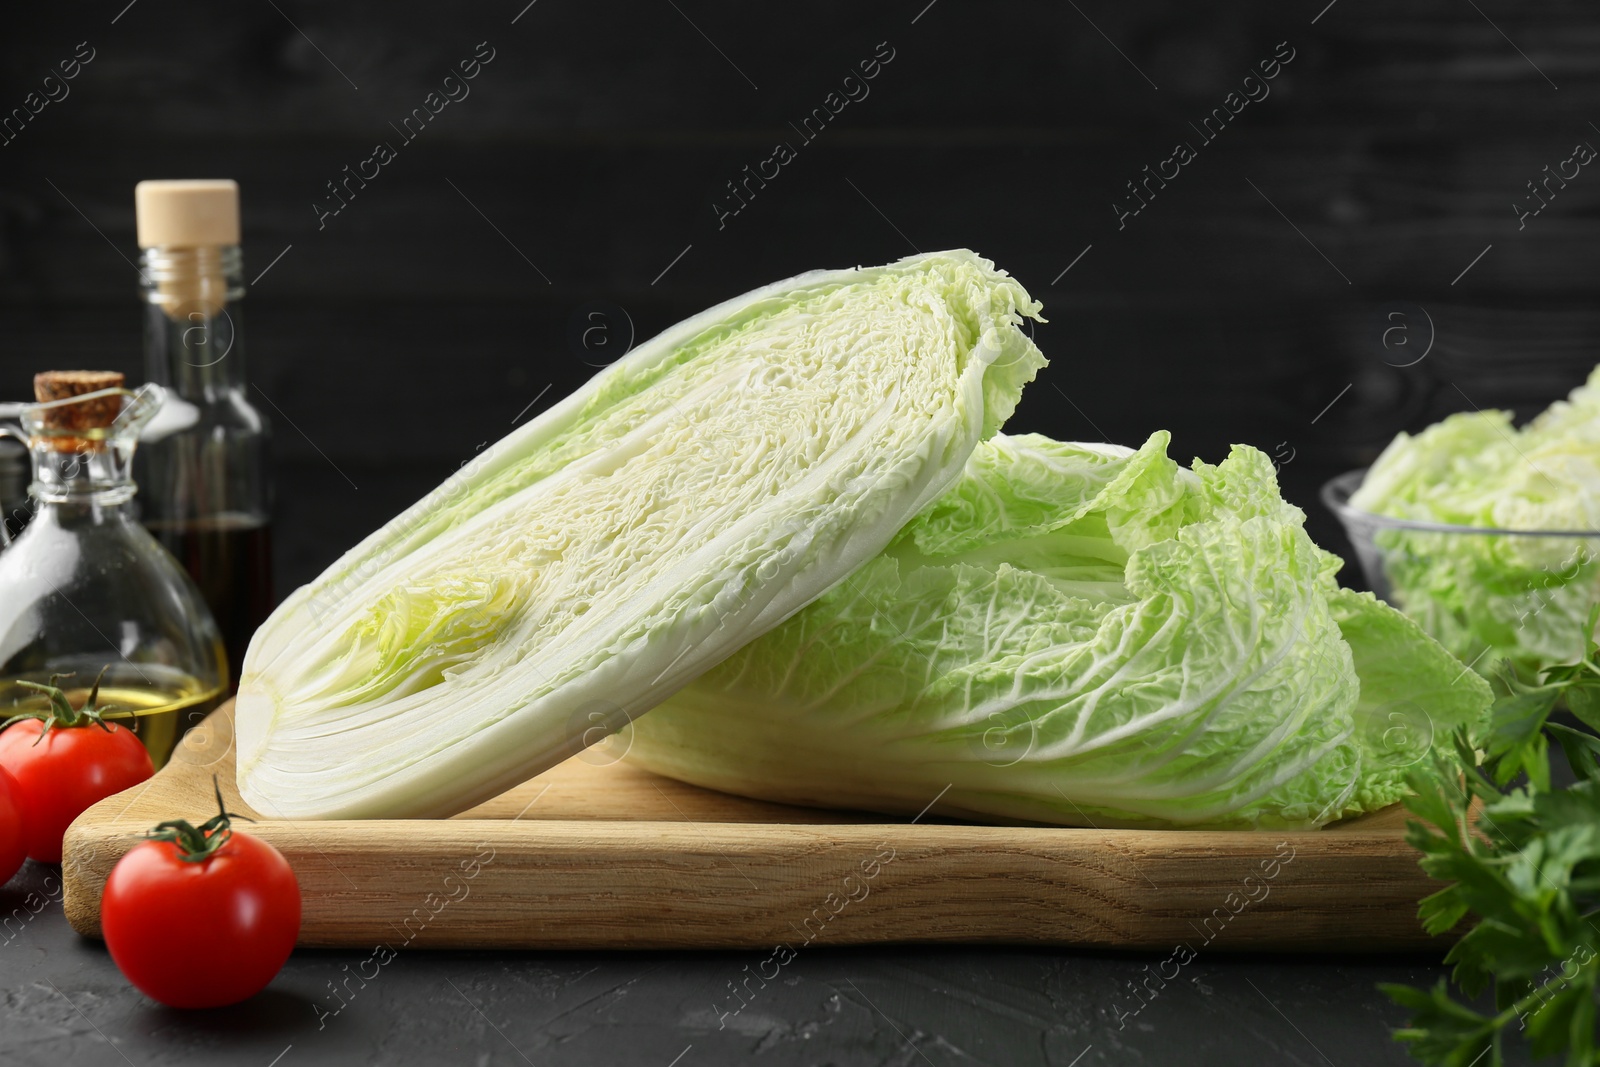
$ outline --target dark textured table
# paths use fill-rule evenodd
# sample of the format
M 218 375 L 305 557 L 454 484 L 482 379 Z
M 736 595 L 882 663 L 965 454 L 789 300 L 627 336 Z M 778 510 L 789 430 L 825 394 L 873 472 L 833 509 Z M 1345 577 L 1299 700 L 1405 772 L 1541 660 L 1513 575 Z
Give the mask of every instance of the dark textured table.
M 1430 960 L 1413 958 L 1245 957 L 1208 950 L 1163 987 L 1152 977 L 1164 956 L 1007 947 L 953 948 L 808 949 L 769 984 L 751 983 L 742 1009 L 730 990 L 765 954 L 748 952 L 544 953 L 401 952 L 368 982 L 350 978 L 365 952 L 298 951 L 266 992 L 238 1007 L 196 1013 L 165 1009 L 139 994 L 117 973 L 102 944 L 76 936 L 62 916 L 58 869 L 31 863 L 1 892 L 0 985 L 5 997 L 0 1064 L 59 1066 L 186 1064 L 295 1067 L 311 1064 L 601 1065 L 663 1067 L 750 1062 L 777 1065 L 1053 1065 L 1188 1064 L 1227 1066 L 1266 1064 L 1351 1067 L 1411 1062 L 1388 1035 L 1404 1016 L 1373 988 L 1381 980 L 1430 985 L 1443 971 Z M 173 951 L 204 931 L 174 931 Z M 1130 982 L 1159 991 L 1136 998 Z

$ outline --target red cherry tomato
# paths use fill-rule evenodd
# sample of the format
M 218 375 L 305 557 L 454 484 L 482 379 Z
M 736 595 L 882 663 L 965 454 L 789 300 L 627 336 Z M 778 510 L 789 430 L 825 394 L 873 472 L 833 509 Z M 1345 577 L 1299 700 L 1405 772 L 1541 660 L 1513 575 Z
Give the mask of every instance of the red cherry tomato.
M 26 858 L 26 845 L 21 814 L 22 800 L 20 788 L 9 773 L 0 767 L 0 885 L 6 883 L 20 868 Z
M 20 790 L 27 855 L 40 862 L 60 862 L 63 836 L 69 824 L 92 804 L 150 778 L 155 771 L 148 753 L 133 732 L 113 723 L 55 726 L 41 739 L 45 726 L 41 720 L 20 720 L 0 733 L 0 767 L 10 772 Z
M 203 858 L 187 860 L 179 840 L 150 840 L 133 847 L 114 867 L 105 886 L 101 907 L 102 932 L 113 961 L 133 985 L 160 1003 L 179 1008 L 215 1008 L 243 1001 L 264 988 L 282 967 L 294 946 L 300 926 L 301 900 L 297 881 L 286 859 L 270 844 L 245 834 L 235 833 Z M 206 832 L 208 841 L 227 829 Z

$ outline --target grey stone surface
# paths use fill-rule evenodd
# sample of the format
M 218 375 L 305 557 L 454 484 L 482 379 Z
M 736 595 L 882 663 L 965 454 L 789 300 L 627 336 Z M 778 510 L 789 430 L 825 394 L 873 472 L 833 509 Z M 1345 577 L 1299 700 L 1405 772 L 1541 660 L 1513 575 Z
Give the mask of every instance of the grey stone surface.
M 499 953 L 403 950 L 364 985 L 350 978 L 342 1007 L 332 992 L 369 956 L 366 952 L 298 951 L 266 992 L 240 1006 L 203 1012 L 168 1010 L 138 993 L 119 974 L 101 943 L 76 936 L 61 914 L 58 869 L 29 863 L 0 894 L 0 987 L 5 998 L 0 1027 L 0 1064 L 13 1067 L 208 1065 L 290 1067 L 324 1064 L 676 1067 L 739 1063 L 857 1067 L 1204 1065 L 1270 1064 L 1351 1067 L 1411 1062 L 1388 1034 L 1404 1017 L 1374 987 L 1379 980 L 1431 984 L 1443 970 L 1428 959 L 1230 956 L 1216 947 L 1202 952 L 1141 1009 L 1127 986 L 1152 974 L 1164 955 L 1098 953 L 1012 947 L 804 949 L 770 981 L 750 980 L 743 1008 L 729 989 L 755 971 L 767 952 Z M 182 951 L 183 938 L 205 936 L 198 931 L 173 931 L 173 952 Z

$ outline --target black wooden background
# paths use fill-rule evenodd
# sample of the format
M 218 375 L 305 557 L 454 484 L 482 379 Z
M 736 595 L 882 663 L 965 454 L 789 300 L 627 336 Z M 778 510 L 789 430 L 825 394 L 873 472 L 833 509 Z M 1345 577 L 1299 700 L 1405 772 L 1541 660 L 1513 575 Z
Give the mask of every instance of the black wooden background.
M 915 0 L 762 5 L 716 0 L 438 4 L 99 0 L 9 11 L 0 38 L 0 116 L 23 104 L 61 61 L 94 51 L 66 90 L 0 145 L 0 397 L 22 397 L 36 368 L 88 366 L 139 372 L 141 308 L 135 290 L 132 184 L 143 177 L 232 176 L 242 183 L 249 280 L 247 334 L 256 398 L 278 427 L 280 586 L 298 584 L 514 423 L 555 401 L 627 344 L 713 302 L 808 268 L 886 261 L 918 249 L 970 245 L 1019 277 L 1047 307 L 1037 338 L 1054 363 L 1030 390 L 1010 428 L 1136 444 L 1157 427 L 1173 430 L 1177 454 L 1218 460 L 1232 441 L 1254 444 L 1280 459 L 1286 495 L 1307 509 L 1320 542 L 1345 547 L 1315 493 L 1326 476 L 1369 461 L 1393 433 L 1473 405 L 1534 410 L 1578 383 L 1594 362 L 1598 174 L 1583 171 L 1521 224 L 1513 204 L 1532 205 L 1527 184 L 1600 137 L 1600 19 L 1576 2 L 1297 0 L 1291 3 Z M 1192 130 L 1264 60 L 1289 49 L 1295 58 L 1209 145 Z M 393 129 L 463 60 L 493 51 L 477 78 L 409 144 Z M 884 43 L 894 57 L 812 142 L 792 129 Z M 1183 139 L 1199 156 L 1121 229 L 1113 205 Z M 782 140 L 799 154 L 721 229 L 713 205 Z M 320 229 L 316 203 L 382 140 L 398 155 Z

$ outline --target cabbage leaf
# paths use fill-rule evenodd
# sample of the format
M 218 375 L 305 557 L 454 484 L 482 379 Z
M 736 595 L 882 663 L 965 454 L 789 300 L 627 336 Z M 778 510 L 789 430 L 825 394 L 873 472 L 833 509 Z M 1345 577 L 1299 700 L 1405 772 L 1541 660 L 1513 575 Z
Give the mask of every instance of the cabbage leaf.
M 1183 469 L 1167 457 L 1164 431 L 1137 450 L 999 435 L 979 446 L 960 481 L 908 524 L 883 553 L 778 628 L 746 646 L 629 727 L 629 758 L 651 770 L 709 787 L 775 801 L 910 814 L 926 809 L 953 816 L 1087 826 L 1311 827 L 1388 805 L 1404 794 L 1404 771 L 1457 726 L 1479 724 L 1491 701 L 1488 687 L 1404 616 L 1371 597 L 1337 588 L 1338 558 L 1316 547 L 1303 530 L 1303 513 L 1280 499 L 1271 462 L 1255 448 L 1237 447 L 1223 463 Z

